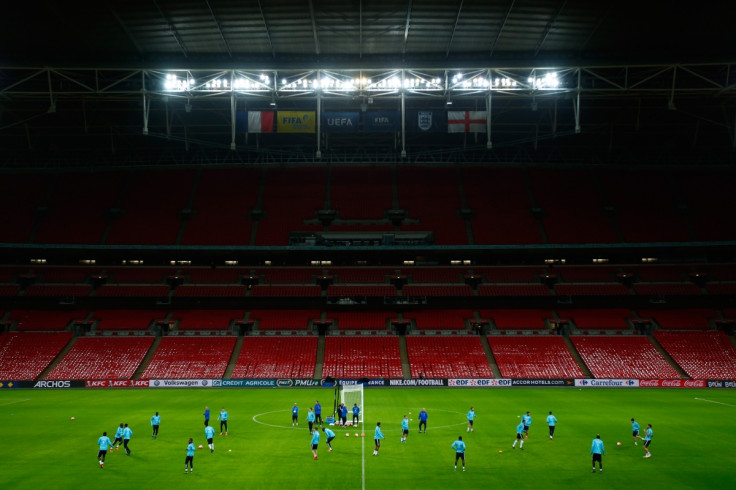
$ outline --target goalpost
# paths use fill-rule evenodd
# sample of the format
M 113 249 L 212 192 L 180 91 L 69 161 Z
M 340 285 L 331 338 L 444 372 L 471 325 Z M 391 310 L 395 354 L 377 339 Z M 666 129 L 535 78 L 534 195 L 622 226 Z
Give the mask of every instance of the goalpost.
M 352 385 L 341 385 L 341 403 L 344 403 L 348 410 L 347 419 L 349 423 L 353 421 L 352 411 L 354 404 L 357 404 L 360 409 L 358 423 L 362 423 L 364 419 L 364 394 L 363 383 Z

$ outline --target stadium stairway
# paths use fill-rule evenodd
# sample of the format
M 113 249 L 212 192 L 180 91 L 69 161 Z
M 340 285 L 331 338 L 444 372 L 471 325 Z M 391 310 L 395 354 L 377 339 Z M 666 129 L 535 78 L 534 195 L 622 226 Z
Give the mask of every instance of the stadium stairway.
M 315 366 L 314 379 L 322 379 L 323 368 L 324 364 L 325 352 L 325 335 L 319 335 L 318 339 L 316 359 L 315 362 Z
M 149 350 L 144 357 L 141 363 L 136 370 L 133 375 L 133 379 L 139 379 L 144 372 L 147 367 L 154 356 L 157 349 L 162 340 L 163 336 L 157 335 L 154 340 Z
M 402 375 L 404 379 L 411 379 L 411 372 L 408 354 L 407 344 L 405 335 L 399 335 L 398 339 L 399 341 L 399 347 L 401 359 L 402 371 Z
M 78 337 L 73 336 L 68 343 L 59 353 L 56 357 L 40 374 L 34 381 L 44 379 L 56 366 L 64 357 L 69 352 L 76 342 Z
M 234 370 L 242 348 L 244 340 L 244 335 L 238 335 L 235 345 L 232 352 L 231 357 L 223 375 L 223 378 L 230 379 L 232 374 Z
M 503 377 L 498 366 L 489 343 L 488 338 L 485 334 L 480 336 L 481 343 L 490 367 L 493 373 L 494 377 L 499 378 Z
M 652 334 L 647 336 L 649 340 L 655 348 L 671 366 L 675 369 L 682 379 L 688 379 L 690 378 L 687 374 L 675 361 L 670 355 L 661 345 Z
M 595 377 L 585 363 L 569 337 L 569 335 L 563 335 L 562 337 L 570 352 L 573 357 L 587 378 L 591 378 Z

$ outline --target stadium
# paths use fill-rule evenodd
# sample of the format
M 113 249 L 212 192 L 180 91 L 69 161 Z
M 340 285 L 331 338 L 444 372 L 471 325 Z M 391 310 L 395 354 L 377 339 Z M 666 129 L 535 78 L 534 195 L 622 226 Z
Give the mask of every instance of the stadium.
M 197 1 L 139 0 L 123 2 L 18 4 L 0 22 L 0 377 L 0 430 L 7 488 L 183 487 L 466 488 L 618 488 L 635 485 L 706 488 L 730 485 L 736 447 L 736 191 L 736 71 L 729 3 L 551 0 Z M 114 449 L 92 461 L 99 437 L 125 424 L 131 426 L 130 453 Z M 590 471 L 591 443 L 599 433 L 606 447 L 601 471 Z M 340 404 L 359 406 L 358 424 L 334 422 Z M 319 402 L 324 419 L 313 442 L 306 416 Z M 467 471 L 452 465 L 459 436 L 467 447 Z M 516 447 L 516 429 L 527 412 L 534 419 Z M 192 472 L 182 473 L 189 437 L 194 441 Z M 651 458 L 643 438 L 648 423 L 652 426 Z M 216 431 L 211 449 L 203 428 L 209 423 Z M 423 408 L 430 418 L 423 433 L 418 426 Z M 148 432 L 160 411 L 160 434 Z M 325 427 L 337 434 L 327 451 Z M 641 438 L 631 436 L 634 418 L 641 426 Z M 559 419 L 556 431 L 547 425 L 548 413 Z M 386 438 L 373 442 L 378 421 Z M 409 421 L 408 438 L 401 437 L 404 417 Z

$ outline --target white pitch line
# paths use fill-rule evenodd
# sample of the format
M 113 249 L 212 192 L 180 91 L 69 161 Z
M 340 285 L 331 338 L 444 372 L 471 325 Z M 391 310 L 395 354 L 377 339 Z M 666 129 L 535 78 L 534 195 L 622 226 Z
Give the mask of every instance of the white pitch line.
M 366 461 L 365 460 L 365 437 L 362 437 L 362 486 L 362 490 L 365 490 L 365 465 Z
M 23 399 L 0 404 L 0 406 L 5 406 L 13 404 L 18 403 L 24 402 L 32 400 L 31 398 L 26 398 L 28 399 Z
M 712 403 L 719 404 L 731 407 L 736 407 L 736 405 L 726 403 L 717 401 L 711 400 L 695 397 L 695 401 L 696 400 L 704 401 Z

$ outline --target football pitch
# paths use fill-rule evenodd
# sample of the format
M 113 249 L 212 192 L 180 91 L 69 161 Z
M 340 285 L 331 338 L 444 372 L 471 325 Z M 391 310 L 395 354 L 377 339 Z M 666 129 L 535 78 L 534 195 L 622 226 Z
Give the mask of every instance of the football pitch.
M 117 489 L 140 488 L 270 488 L 360 489 L 445 488 L 727 488 L 733 484 L 736 459 L 736 391 L 679 389 L 425 388 L 365 388 L 365 428 L 335 428 L 334 451 L 328 453 L 323 432 L 317 461 L 313 460 L 306 419 L 307 409 L 319 399 L 327 413 L 332 412 L 334 389 L 150 389 L 30 391 L 0 390 L 0 456 L 3 488 L 92 488 Z M 112 440 L 118 424 L 127 422 L 133 430 L 128 457 L 123 450 L 108 453 L 104 469 L 97 464 L 97 440 L 105 430 Z M 653 424 L 652 457 L 644 460 L 642 445 L 633 445 L 630 420 L 633 416 L 644 427 Z M 520 416 L 528 410 L 534 419 L 523 450 L 511 448 Z M 605 443 L 604 472 L 591 473 L 590 446 L 597 433 Z M 212 410 L 211 424 L 217 429 L 214 454 L 207 449 L 202 414 L 206 405 Z M 205 447 L 194 455 L 194 474 L 184 474 L 185 450 L 189 436 Z M 455 452 L 450 446 L 460 435 L 466 443 L 466 472 L 453 469 Z M 385 437 L 378 456 L 372 456 L 375 422 L 381 421 Z M 229 435 L 220 436 L 217 416 L 223 406 L 229 413 Z M 151 439 L 150 418 L 158 410 L 162 418 L 158 439 Z M 429 417 L 427 433 L 418 434 L 418 412 L 426 407 Z M 545 419 L 551 410 L 558 419 L 554 440 L 550 440 Z M 400 443 L 401 421 L 405 413 L 411 418 L 408 442 Z M 466 414 L 472 405 L 477 415 L 474 432 L 466 433 Z M 292 427 L 290 410 L 295 402 L 299 407 L 299 427 Z

